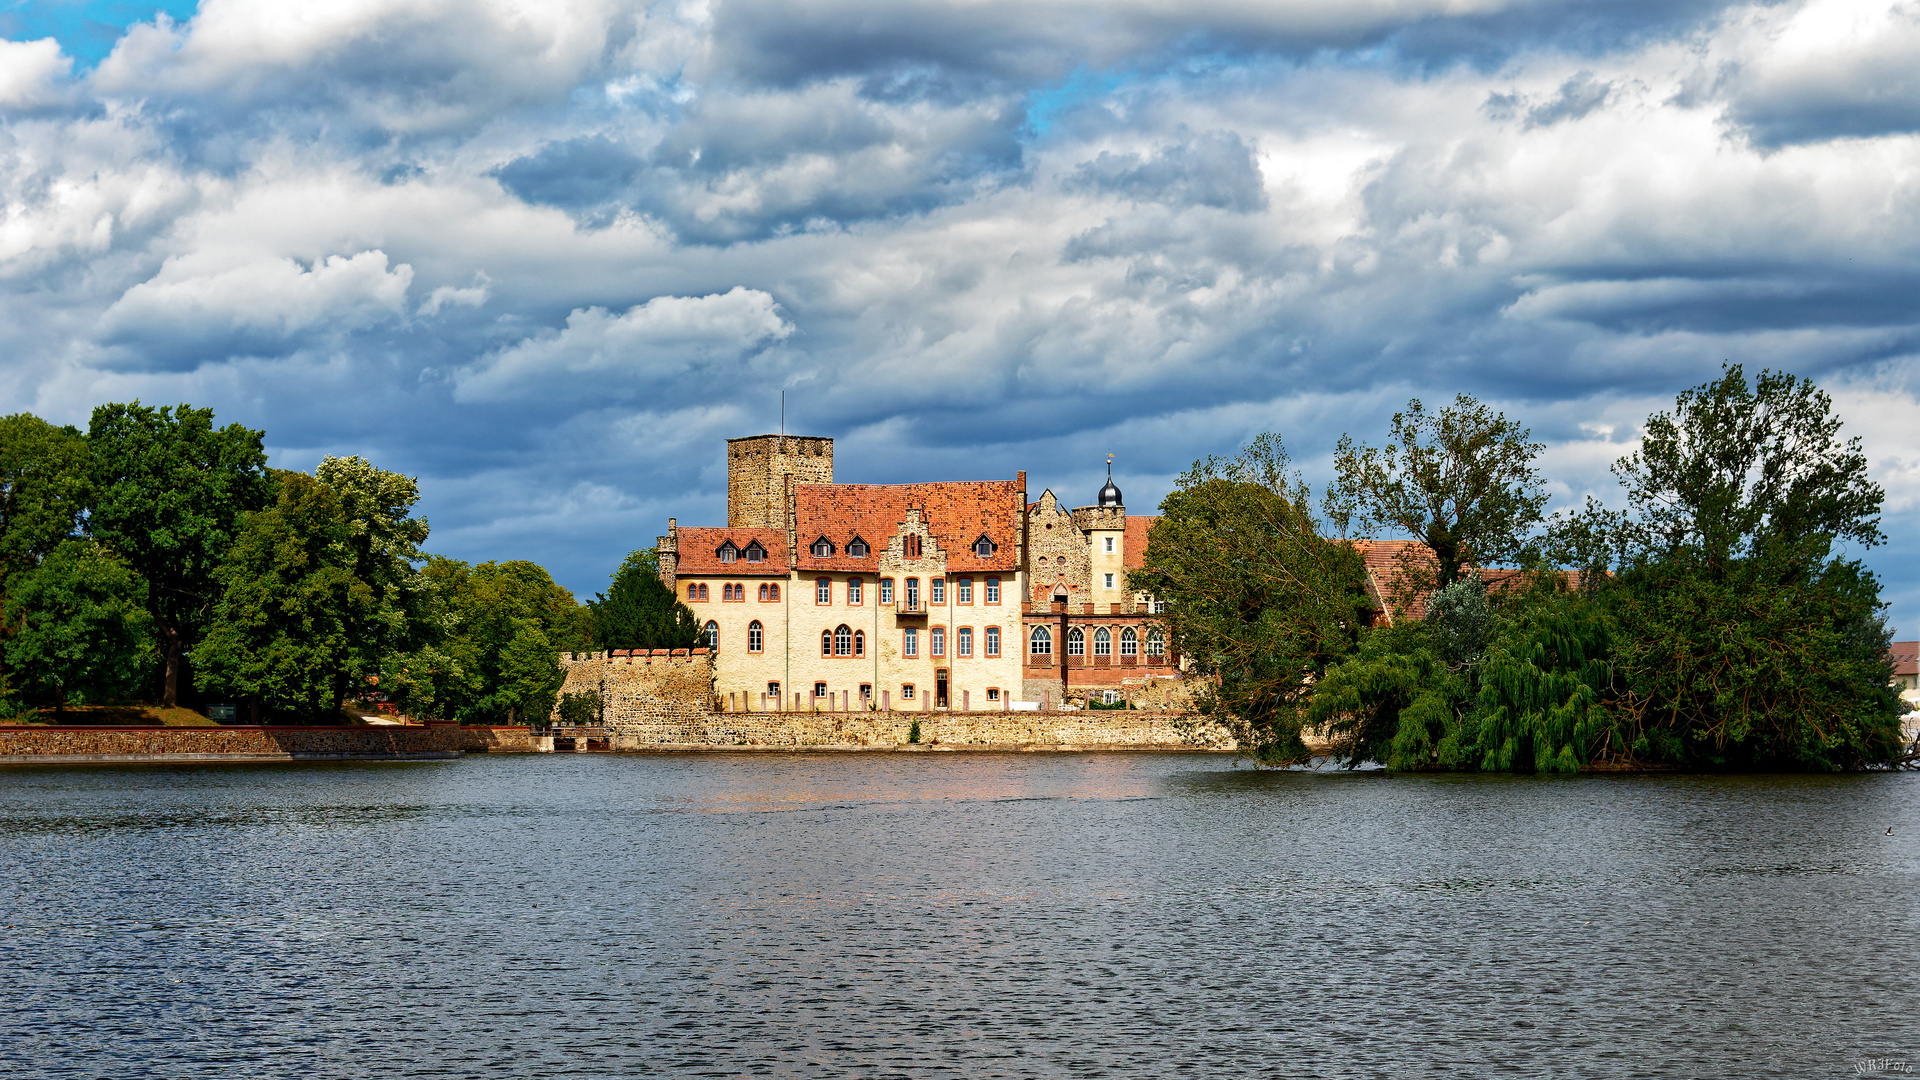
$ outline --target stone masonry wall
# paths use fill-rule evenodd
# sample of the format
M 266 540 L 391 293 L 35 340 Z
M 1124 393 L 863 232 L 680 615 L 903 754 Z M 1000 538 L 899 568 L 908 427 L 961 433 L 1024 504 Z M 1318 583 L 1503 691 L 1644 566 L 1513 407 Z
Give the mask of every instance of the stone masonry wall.
M 337 728 L 225 727 L 111 727 L 0 727 L 0 760 L 66 759 L 135 760 L 146 758 L 355 758 L 445 754 L 455 752 L 526 752 L 532 750 L 525 728 L 466 728 L 450 724 Z
M 807 748 L 883 749 L 908 746 L 913 724 L 919 724 L 919 745 L 930 749 L 1161 750 L 1233 750 L 1235 744 L 1221 732 L 1209 732 L 1195 740 L 1180 729 L 1178 714 L 1133 711 L 1029 712 L 712 713 L 696 724 L 664 723 L 631 725 L 612 731 L 612 749 L 631 751 L 686 748 L 798 749 Z
M 688 650 L 618 650 L 561 656 L 560 662 L 567 675 L 560 693 L 586 692 L 597 695 L 603 704 L 602 722 L 611 728 L 660 727 L 674 728 L 697 724 L 713 707 L 714 656 L 708 649 Z M 553 719 L 558 719 L 557 703 Z

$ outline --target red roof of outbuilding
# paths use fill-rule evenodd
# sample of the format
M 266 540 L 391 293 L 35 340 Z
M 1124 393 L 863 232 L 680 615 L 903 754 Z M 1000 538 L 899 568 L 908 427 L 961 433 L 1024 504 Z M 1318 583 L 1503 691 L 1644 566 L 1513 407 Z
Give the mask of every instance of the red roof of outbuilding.
M 1920 642 L 1895 642 L 1890 644 L 1889 655 L 1894 667 L 1894 674 L 1901 676 L 1920 675 Z
M 783 531 L 770 529 L 737 529 L 702 527 L 682 527 L 677 529 L 679 558 L 676 575 L 783 576 L 789 574 L 790 566 Z M 767 554 L 764 561 L 756 563 L 746 561 L 744 555 L 732 562 L 723 562 L 718 555 L 720 548 L 729 541 L 742 552 L 756 539 Z
M 1144 558 L 1151 528 L 1159 520 L 1158 516 L 1128 516 L 1125 522 L 1124 545 L 1124 564 L 1127 569 L 1140 569 L 1144 564 Z
M 969 481 L 893 485 L 805 484 L 795 485 L 797 565 L 804 570 L 877 571 L 879 555 L 907 519 L 909 509 L 920 509 L 929 530 L 945 554 L 949 571 L 1015 571 L 1021 494 L 1016 481 Z M 809 549 L 822 535 L 835 546 L 832 557 L 815 558 Z M 847 544 L 856 537 L 868 543 L 871 552 L 862 559 L 847 556 Z M 993 555 L 983 558 L 975 554 L 972 546 L 983 534 L 996 546 Z

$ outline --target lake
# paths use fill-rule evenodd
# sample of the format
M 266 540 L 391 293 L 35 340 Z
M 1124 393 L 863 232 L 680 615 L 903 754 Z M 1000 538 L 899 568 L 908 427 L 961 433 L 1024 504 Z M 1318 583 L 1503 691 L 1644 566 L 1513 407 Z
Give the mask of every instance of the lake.
M 47 1077 L 1240 1077 L 1838 1077 L 1920 1063 L 1920 775 L 1518 778 L 1255 771 L 1214 754 L 883 754 L 473 757 L 441 762 L 0 769 L 0 1075 Z

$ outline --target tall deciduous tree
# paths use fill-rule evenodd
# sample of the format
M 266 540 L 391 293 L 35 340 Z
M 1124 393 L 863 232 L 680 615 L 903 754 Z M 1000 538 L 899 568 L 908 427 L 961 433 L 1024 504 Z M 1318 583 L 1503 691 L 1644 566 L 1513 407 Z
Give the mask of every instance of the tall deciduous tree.
M 596 639 L 603 649 L 659 648 L 689 648 L 703 643 L 701 623 L 660 579 L 657 550 L 647 549 L 630 553 L 613 575 L 608 593 L 600 594 L 589 605 L 593 612 Z
M 1534 462 L 1543 445 L 1530 441 L 1530 431 L 1464 394 L 1437 413 L 1429 413 L 1417 398 L 1392 418 L 1388 443 L 1382 448 L 1358 447 L 1343 434 L 1335 454 L 1336 479 L 1327 492 L 1326 510 L 1343 534 L 1351 526 L 1364 536 L 1383 530 L 1401 531 L 1424 542 L 1435 555 L 1432 567 L 1410 560 L 1401 569 L 1408 589 L 1417 591 L 1454 584 L 1465 566 L 1484 566 L 1519 556 L 1532 529 L 1540 523 L 1547 498 Z
M 482 723 L 543 719 L 563 676 L 557 653 L 592 647 L 590 613 L 540 567 L 524 560 L 474 565 L 432 555 L 421 572 L 428 583 L 431 621 L 437 631 L 423 647 L 392 660 L 384 683 L 408 712 Z
M 22 413 L 0 418 L 0 582 L 31 567 L 76 532 L 79 517 L 87 505 L 91 480 L 90 458 L 86 438 L 73 426 L 55 426 L 30 414 Z
M 1302 760 L 1308 755 L 1300 734 L 1314 685 L 1330 665 L 1353 651 L 1369 610 L 1362 559 L 1351 545 L 1326 539 L 1310 511 L 1310 494 L 1302 481 L 1288 475 L 1288 458 L 1278 435 L 1262 435 L 1233 459 L 1208 458 L 1193 465 L 1163 502 L 1141 570 L 1128 573 L 1128 587 L 1167 602 L 1164 619 L 1205 712 L 1225 723 L 1249 752 L 1267 764 Z
M 134 569 L 146 583 L 145 609 L 152 615 L 164 666 L 162 705 L 177 706 L 182 689 L 182 661 L 207 619 L 219 590 L 214 576 L 237 535 L 241 514 L 264 506 L 271 494 L 261 433 L 235 424 L 215 429 L 211 409 L 146 407 L 137 402 L 96 407 L 89 429 L 94 497 L 86 523 L 88 533 Z
M 211 624 L 195 651 L 196 665 L 208 685 L 258 704 L 277 714 L 330 722 L 338 718 L 337 674 L 351 669 L 355 648 L 353 627 L 366 624 L 376 605 L 372 589 L 352 573 L 349 543 L 352 530 L 333 491 L 313 477 L 298 472 L 280 472 L 275 505 L 248 515 L 230 554 L 214 576 L 221 590 Z
M 1702 764 L 1844 767 L 1889 760 L 1897 747 L 1900 706 L 1893 690 L 1877 580 L 1862 564 L 1835 552 L 1841 542 L 1870 547 L 1883 540 L 1877 523 L 1884 493 L 1870 479 L 1859 439 L 1842 440 L 1829 397 L 1808 380 L 1764 371 L 1751 386 L 1739 365 L 1727 365 L 1720 380 L 1681 393 L 1674 411 L 1650 417 L 1641 450 L 1615 467 L 1627 489 L 1629 512 L 1605 522 L 1621 554 L 1618 663 L 1629 673 L 1628 735 L 1641 753 L 1663 746 Z
M 351 657 L 336 672 L 333 685 L 333 708 L 337 711 L 350 687 L 370 675 L 379 674 L 390 659 L 410 652 L 426 644 L 426 584 L 416 567 L 424 558 L 419 548 L 429 533 L 428 523 L 409 514 L 420 495 L 414 478 L 376 468 L 363 457 L 327 457 L 323 459 L 314 476 L 337 498 L 347 530 L 344 546 L 345 566 L 370 590 L 371 602 L 364 619 L 350 613 L 347 634 Z
M 5 603 L 5 620 L 12 629 L 4 647 L 13 687 L 33 700 L 51 703 L 56 711 L 75 700 L 124 698 L 136 694 L 146 675 L 153 656 L 148 615 L 140 605 L 143 585 L 133 571 L 111 554 L 89 541 L 65 540 L 34 566 L 13 576 Z

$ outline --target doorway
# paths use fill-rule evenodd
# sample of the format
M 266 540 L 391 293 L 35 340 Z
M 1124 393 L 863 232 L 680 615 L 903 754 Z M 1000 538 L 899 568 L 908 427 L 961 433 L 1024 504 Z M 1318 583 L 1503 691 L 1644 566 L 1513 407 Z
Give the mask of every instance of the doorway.
M 936 671 L 935 706 L 939 708 L 949 708 L 948 672 L 945 668 Z

